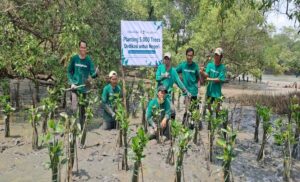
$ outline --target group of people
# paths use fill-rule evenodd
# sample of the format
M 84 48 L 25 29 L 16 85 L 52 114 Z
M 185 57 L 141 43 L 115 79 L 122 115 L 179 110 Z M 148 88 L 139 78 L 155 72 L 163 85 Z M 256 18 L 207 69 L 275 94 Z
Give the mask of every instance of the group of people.
M 226 70 L 224 64 L 222 63 L 223 55 L 223 48 L 216 48 L 214 51 L 213 59 L 209 60 L 204 70 L 204 64 L 199 68 L 198 64 L 193 61 L 195 53 L 191 47 L 186 50 L 186 60 L 182 61 L 177 67 L 172 67 L 171 63 L 172 59 L 171 53 L 167 52 L 165 53 L 163 58 L 164 60 L 163 64 L 159 65 L 156 72 L 156 80 L 157 84 L 156 91 L 156 96 L 147 104 L 146 119 L 149 125 L 149 130 L 150 134 L 154 135 L 157 130 L 157 124 L 154 120 L 154 108 L 159 109 L 160 113 L 160 127 L 164 133 L 168 126 L 168 122 L 171 117 L 175 117 L 175 110 L 171 103 L 171 97 L 174 83 L 181 89 L 184 96 L 192 101 L 197 99 L 200 92 L 200 81 L 208 81 L 206 96 L 212 102 L 218 98 L 220 98 L 222 94 L 221 92 L 222 84 L 225 80 L 226 74 Z M 75 111 L 78 104 L 78 94 L 86 94 L 87 90 L 84 85 L 88 77 L 96 78 L 99 73 L 98 67 L 96 70 L 94 65 L 87 53 L 87 43 L 84 41 L 79 41 L 79 54 L 72 57 L 68 67 L 68 79 L 69 83 L 74 90 L 72 93 L 72 110 Z M 121 95 L 121 89 L 118 83 L 118 73 L 112 70 L 109 74 L 109 82 L 103 89 L 101 98 L 104 111 L 103 119 L 104 117 L 103 129 L 108 130 L 116 127 L 115 108 L 112 106 L 116 95 Z

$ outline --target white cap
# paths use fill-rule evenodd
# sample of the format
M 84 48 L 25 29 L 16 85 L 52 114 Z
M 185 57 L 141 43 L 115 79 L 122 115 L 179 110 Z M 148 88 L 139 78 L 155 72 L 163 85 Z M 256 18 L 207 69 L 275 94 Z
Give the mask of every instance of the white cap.
M 111 78 L 113 76 L 117 76 L 117 72 L 115 71 L 111 71 L 109 74 L 109 78 Z
M 166 52 L 165 54 L 164 52 L 164 57 L 168 57 L 170 60 L 171 56 L 171 53 L 170 52 Z
M 215 53 L 216 54 L 220 56 L 223 54 L 223 49 L 221 48 L 216 48 Z

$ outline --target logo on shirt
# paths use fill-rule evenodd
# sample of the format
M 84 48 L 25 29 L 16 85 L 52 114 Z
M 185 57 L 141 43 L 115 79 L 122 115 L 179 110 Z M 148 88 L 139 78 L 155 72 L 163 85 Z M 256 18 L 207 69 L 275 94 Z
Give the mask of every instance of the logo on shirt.
M 219 74 L 218 73 L 220 72 L 212 69 L 210 69 L 210 70 L 211 72 Z
M 195 73 L 195 70 L 192 70 L 184 69 L 185 72 Z
M 75 66 L 80 67 L 88 68 L 87 67 L 87 65 L 81 64 L 76 63 Z

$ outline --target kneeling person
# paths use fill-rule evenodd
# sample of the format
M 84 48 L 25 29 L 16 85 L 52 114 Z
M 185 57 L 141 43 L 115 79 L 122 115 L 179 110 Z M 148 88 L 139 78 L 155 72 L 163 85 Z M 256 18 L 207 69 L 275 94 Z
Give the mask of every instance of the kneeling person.
M 162 133 L 164 135 L 168 138 L 169 133 L 168 128 L 168 120 L 170 119 L 171 111 L 171 105 L 169 99 L 166 99 L 166 92 L 167 92 L 166 88 L 162 85 L 158 87 L 157 97 L 151 100 L 148 105 L 146 113 L 146 118 L 149 125 L 150 125 L 149 130 L 150 137 L 153 138 L 155 135 L 157 131 L 157 126 L 154 116 L 155 118 L 155 109 L 161 110 L 160 111 L 159 116 L 156 116 L 159 118 L 159 122 Z
M 115 119 L 116 115 L 115 111 L 116 109 L 113 105 L 114 100 L 118 97 L 120 97 L 121 89 L 119 85 L 118 84 L 118 77 L 116 72 L 115 71 L 111 71 L 109 74 L 109 79 L 110 83 L 104 87 L 102 94 L 102 106 L 104 110 L 103 119 L 104 117 L 103 128 L 105 130 L 115 129 L 116 127 L 116 121 Z

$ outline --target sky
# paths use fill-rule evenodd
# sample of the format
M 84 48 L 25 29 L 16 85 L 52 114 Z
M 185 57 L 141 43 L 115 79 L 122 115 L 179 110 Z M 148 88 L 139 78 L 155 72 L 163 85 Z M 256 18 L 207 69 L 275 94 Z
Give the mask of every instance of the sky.
M 290 20 L 284 12 L 286 11 L 286 5 L 284 1 L 280 1 L 283 3 L 279 4 L 278 4 L 274 7 L 273 8 L 277 10 L 272 10 L 271 12 L 267 13 L 267 21 L 268 23 L 272 23 L 276 28 L 276 33 L 280 33 L 283 27 L 288 26 L 290 26 L 296 28 L 298 24 L 295 25 L 295 20 Z M 289 9 L 291 9 L 295 6 L 291 5 L 290 5 Z

